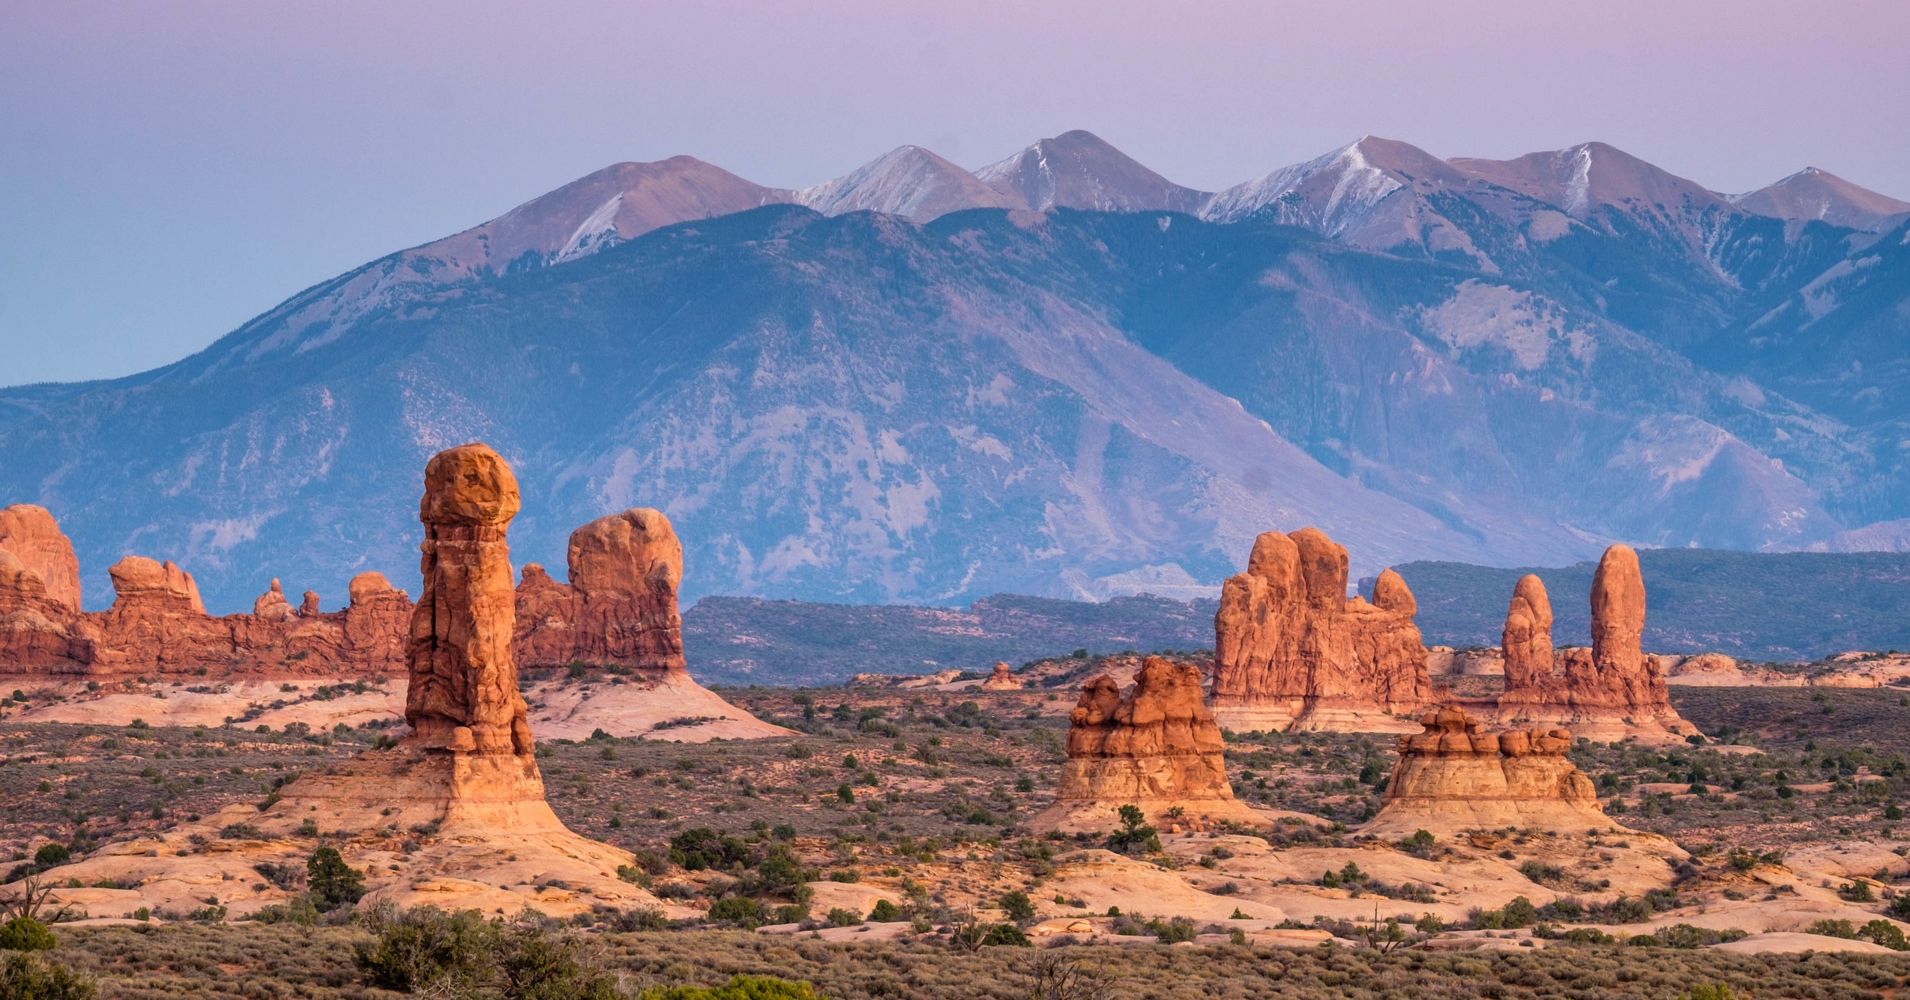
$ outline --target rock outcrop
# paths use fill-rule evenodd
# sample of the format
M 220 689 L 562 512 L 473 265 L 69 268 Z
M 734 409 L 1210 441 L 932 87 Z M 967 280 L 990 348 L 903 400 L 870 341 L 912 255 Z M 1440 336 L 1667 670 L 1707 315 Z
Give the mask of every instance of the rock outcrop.
M 78 561 L 70 541 L 61 531 L 51 512 L 37 505 L 19 504 L 0 509 L 0 553 L 10 554 L 20 565 L 39 579 L 44 590 L 44 598 L 75 613 L 82 608 Z
M 982 680 L 978 686 L 982 691 L 1010 691 L 1023 689 L 1024 683 L 1016 677 L 1006 662 L 997 662 L 991 671 L 990 675 Z
M 527 564 L 516 592 L 520 616 L 516 634 L 517 650 L 525 667 L 567 666 L 573 663 L 648 672 L 682 671 L 686 670 L 677 597 L 683 574 L 682 547 L 667 516 L 655 509 L 632 509 L 587 523 L 571 534 L 568 549 L 568 584 L 557 583 L 538 564 Z
M 1070 717 L 1067 756 L 1056 803 L 1030 821 L 1032 829 L 1073 831 L 1115 828 L 1121 805 L 1137 805 L 1150 819 L 1173 826 L 1197 827 L 1219 821 L 1264 822 L 1264 818 L 1234 798 L 1226 774 L 1223 743 L 1218 725 L 1205 701 L 1201 674 L 1194 666 L 1149 656 L 1125 696 L 1113 678 L 1100 674 L 1085 685 Z
M 1316 730 L 1390 732 L 1412 727 L 1403 714 L 1417 710 L 1432 697 L 1423 642 L 1414 620 L 1417 604 L 1404 580 L 1389 568 L 1376 579 L 1372 602 L 1347 597 L 1347 551 L 1315 528 L 1305 528 L 1288 535 L 1268 531 L 1257 538 L 1245 572 L 1226 581 L 1216 617 L 1214 712 L 1221 725 L 1237 731 Z
M 1658 659 L 1643 654 L 1641 643 L 1646 611 L 1646 592 L 1636 552 L 1620 543 L 1607 548 L 1595 572 L 1591 596 L 1592 646 L 1553 650 L 1551 631 L 1551 609 L 1541 580 L 1529 574 L 1518 582 L 1503 632 L 1506 686 L 1499 700 L 1499 718 L 1505 722 L 1563 725 L 1593 739 L 1613 740 L 1631 737 L 1663 742 L 1676 741 L 1697 732 L 1670 704 L 1665 668 Z
M 1594 785 L 1565 755 L 1573 743 L 1570 731 L 1558 728 L 1485 732 L 1469 714 L 1453 706 L 1433 710 L 1421 718 L 1422 732 L 1400 737 L 1397 763 L 1383 795 L 1381 811 L 1362 830 L 1381 836 L 1408 834 L 1423 829 L 1442 837 L 1466 830 L 1512 828 L 1564 832 L 1611 828 L 1615 825 L 1600 810 Z

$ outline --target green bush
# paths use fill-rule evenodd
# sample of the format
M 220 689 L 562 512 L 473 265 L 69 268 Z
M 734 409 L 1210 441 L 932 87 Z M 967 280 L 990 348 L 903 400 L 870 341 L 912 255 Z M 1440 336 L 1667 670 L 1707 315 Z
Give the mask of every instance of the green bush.
M 365 893 L 362 873 L 348 866 L 334 847 L 324 846 L 314 850 L 307 863 L 307 878 L 311 903 L 320 914 L 357 903 Z
M 621 1000 L 614 976 L 585 955 L 576 941 L 552 935 L 541 922 L 529 918 L 508 924 L 483 918 L 476 910 L 450 914 L 432 907 L 420 907 L 398 913 L 382 907 L 367 923 L 375 932 L 372 942 L 356 946 L 356 963 L 374 986 L 401 992 L 433 991 L 446 996 L 501 996 L 519 1000 Z
M 34 918 L 21 916 L 13 919 L 0 927 L 0 950 L 27 952 L 53 949 L 57 942 L 55 936 L 47 926 Z
M 33 955 L 15 954 L 0 965 L 0 1000 L 94 1000 L 97 994 L 93 982 L 61 965 Z
M 713 922 L 734 924 L 751 930 L 765 921 L 761 905 L 755 898 L 744 896 L 732 896 L 717 900 L 711 906 L 707 915 L 709 920 Z
M 901 911 L 891 900 L 881 899 L 874 905 L 867 919 L 878 922 L 893 922 L 901 919 Z
M 771 977 L 736 975 L 721 987 L 698 987 L 690 986 L 652 987 L 639 995 L 639 1000 L 824 1000 L 808 982 L 791 981 Z
M 41 846 L 34 855 L 34 864 L 44 868 L 49 868 L 67 863 L 71 856 L 71 851 L 67 846 L 56 842 L 50 842 Z
M 1155 828 L 1145 823 L 1145 814 L 1134 804 L 1120 806 L 1119 811 L 1122 827 L 1108 837 L 1108 849 L 1125 855 L 1136 849 L 1149 853 L 1160 852 L 1161 845 Z
M 1017 921 L 1026 921 L 1035 917 L 1035 907 L 1026 893 L 1018 889 L 1003 894 L 999 901 L 1001 908 L 1010 919 Z

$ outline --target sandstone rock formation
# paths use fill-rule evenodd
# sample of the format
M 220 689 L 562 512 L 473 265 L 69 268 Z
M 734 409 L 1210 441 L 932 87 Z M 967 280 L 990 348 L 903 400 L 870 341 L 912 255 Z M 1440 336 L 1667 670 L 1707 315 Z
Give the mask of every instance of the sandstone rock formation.
M 1288 535 L 1268 531 L 1257 538 L 1245 572 L 1226 581 L 1216 617 L 1214 712 L 1221 725 L 1237 731 L 1291 730 L 1398 731 L 1411 725 L 1400 715 L 1420 708 L 1431 696 L 1425 649 L 1415 621 L 1416 603 L 1404 580 L 1389 568 L 1375 581 L 1373 602 L 1347 597 L 1347 551 L 1315 528 L 1305 528 Z
M 983 679 L 978 686 L 983 691 L 1004 691 L 1021 690 L 1024 686 L 1023 682 L 1016 677 L 1006 662 L 997 662 L 988 677 Z
M 1509 722 L 1567 725 L 1591 739 L 1612 740 L 1633 737 L 1658 741 L 1676 741 L 1697 731 L 1670 704 L 1664 665 L 1640 648 L 1646 609 L 1646 593 L 1637 555 L 1631 547 L 1620 544 L 1608 547 L 1595 572 L 1591 596 L 1592 648 L 1573 647 L 1553 652 L 1551 633 L 1551 610 L 1542 582 L 1530 574 L 1518 582 L 1503 633 L 1506 685 L 1499 701 L 1499 719 Z
M 1102 674 L 1087 682 L 1071 715 L 1066 762 L 1056 803 L 1030 821 L 1032 829 L 1073 831 L 1115 828 L 1119 807 L 1134 804 L 1156 822 L 1194 827 L 1217 821 L 1264 822 L 1264 818 L 1234 797 L 1227 779 L 1221 733 L 1205 701 L 1201 673 L 1192 665 L 1149 656 L 1125 698 L 1115 680 Z
M 517 593 L 520 617 L 516 634 L 517 650 L 525 667 L 567 666 L 572 663 L 654 672 L 686 670 L 677 597 L 683 574 L 682 547 L 667 516 L 655 509 L 632 509 L 588 523 L 571 533 L 568 550 L 568 584 L 557 583 L 537 564 L 526 565 Z
M 521 507 L 517 482 L 503 459 L 485 445 L 467 445 L 441 452 L 427 465 L 420 517 L 425 529 L 421 563 L 423 591 L 411 619 L 406 720 L 424 747 L 459 751 L 532 754 L 527 707 L 519 691 L 512 645 L 516 607 L 505 528 Z
M 82 609 L 78 562 L 70 541 L 60 530 L 51 513 L 44 508 L 35 505 L 19 504 L 0 509 L 0 553 L 10 553 L 24 569 L 34 574 L 41 582 L 47 599 L 74 613 Z
M 368 899 L 511 914 L 526 906 L 561 915 L 603 907 L 659 906 L 657 898 L 618 877 L 618 869 L 635 861 L 628 852 L 578 836 L 565 827 L 547 804 L 511 650 L 514 607 L 506 528 L 518 508 L 517 483 L 502 459 L 485 445 L 466 445 L 440 453 L 427 466 L 421 506 L 423 590 L 409 629 L 407 719 L 413 730 L 394 748 L 365 752 L 340 766 L 293 781 L 262 809 L 244 803 L 158 838 L 113 845 L 59 871 L 59 881 L 132 885 L 130 889 L 84 890 L 66 900 L 111 917 L 139 906 L 175 908 L 212 885 L 235 917 L 282 899 L 286 893 L 257 878 L 260 863 L 299 864 L 312 843 L 296 830 L 315 827 L 367 876 Z M 384 594 L 379 579 L 362 579 L 354 594 L 369 603 Z M 235 823 L 259 830 L 257 840 L 215 836 Z M 393 851 L 392 830 L 413 831 L 404 851 Z
M 253 615 L 261 621 L 284 622 L 294 619 L 297 614 L 286 599 L 279 579 L 273 578 L 269 590 L 254 601 Z
M 1422 828 L 1440 837 L 1466 830 L 1513 828 L 1565 832 L 1614 827 L 1600 810 L 1594 785 L 1565 755 L 1572 745 L 1572 734 L 1559 728 L 1486 732 L 1462 709 L 1443 706 L 1420 719 L 1424 731 L 1399 738 L 1399 759 L 1386 788 L 1379 813 L 1362 830 L 1379 836 L 1409 835 Z

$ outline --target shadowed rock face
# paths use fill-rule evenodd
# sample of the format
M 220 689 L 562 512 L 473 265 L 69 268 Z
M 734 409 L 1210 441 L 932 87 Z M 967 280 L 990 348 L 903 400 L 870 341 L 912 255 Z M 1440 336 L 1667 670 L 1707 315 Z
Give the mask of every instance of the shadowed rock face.
M 1288 535 L 1268 531 L 1257 538 L 1245 572 L 1226 581 L 1216 617 L 1215 713 L 1223 726 L 1240 731 L 1307 729 L 1396 732 L 1406 724 L 1393 713 L 1417 709 L 1431 697 L 1421 636 L 1413 620 L 1417 603 L 1402 577 L 1388 569 L 1375 582 L 1373 603 L 1346 597 L 1348 558 L 1346 550 L 1317 529 L 1305 528 Z
M 1572 744 L 1571 732 L 1558 728 L 1485 732 L 1469 714 L 1455 707 L 1442 707 L 1421 718 L 1422 732 L 1400 737 L 1399 759 L 1384 794 L 1381 811 L 1365 829 L 1369 832 L 1411 832 L 1422 828 L 1443 836 L 1467 829 L 1512 827 L 1565 831 L 1613 827 L 1599 808 L 1594 784 L 1565 756 Z
M 590 522 L 571 533 L 568 550 L 569 585 L 557 583 L 537 564 L 527 564 L 517 591 L 519 618 L 516 627 L 517 651 L 523 666 L 563 666 L 574 662 L 594 666 L 617 666 L 649 671 L 682 671 L 686 670 L 677 597 L 683 575 L 683 549 L 666 515 L 654 509 L 633 509 Z
M 1205 701 L 1202 677 L 1197 667 L 1151 656 L 1145 660 L 1134 685 L 1124 697 L 1118 684 L 1104 673 L 1087 682 L 1071 715 L 1066 762 L 1056 804 L 1033 821 L 1039 829 L 1069 829 L 1084 824 L 1110 826 L 1120 806 L 1132 804 L 1156 818 L 1179 808 L 1181 820 L 1195 824 L 1215 818 L 1254 822 L 1260 818 L 1234 797 L 1226 778 L 1222 736 Z
M 406 719 L 425 748 L 495 754 L 533 754 L 527 707 L 519 691 L 511 646 L 515 620 L 515 602 L 506 531 L 520 506 L 518 483 L 505 461 L 487 445 L 471 444 L 441 452 L 427 464 L 419 517 L 424 527 L 421 564 L 423 591 L 411 618 Z
M 1647 595 L 1636 552 L 1622 543 L 1608 548 L 1595 571 L 1591 596 L 1592 648 L 1574 647 L 1554 652 L 1550 632 L 1552 614 L 1543 583 L 1529 574 L 1517 583 L 1502 638 L 1506 669 L 1506 688 L 1500 699 L 1499 717 L 1508 721 L 1545 722 L 1570 725 L 1592 738 L 1614 739 L 1632 735 L 1678 738 L 1697 731 L 1671 707 L 1664 668 L 1641 650 Z

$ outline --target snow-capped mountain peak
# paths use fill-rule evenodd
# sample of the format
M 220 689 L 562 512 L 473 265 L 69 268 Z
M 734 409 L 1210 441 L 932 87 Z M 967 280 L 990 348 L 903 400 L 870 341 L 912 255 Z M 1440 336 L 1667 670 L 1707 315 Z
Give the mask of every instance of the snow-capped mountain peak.
M 1103 211 L 1194 211 L 1209 195 L 1172 183 L 1089 131 L 1075 130 L 1040 140 L 1006 158 L 975 171 L 976 178 L 1002 194 L 1040 211 L 1058 207 Z
M 836 215 L 857 211 L 872 211 L 903 216 L 922 223 L 952 211 L 970 208 L 1024 208 L 1020 200 L 997 191 L 958 166 L 931 151 L 918 146 L 904 145 L 880 156 L 844 176 L 795 192 L 793 200 L 824 214 Z

